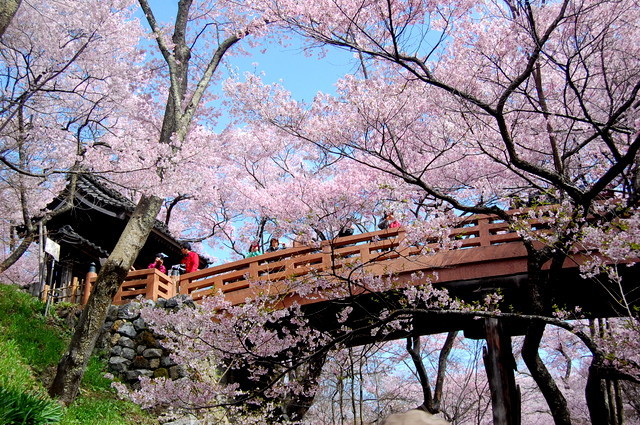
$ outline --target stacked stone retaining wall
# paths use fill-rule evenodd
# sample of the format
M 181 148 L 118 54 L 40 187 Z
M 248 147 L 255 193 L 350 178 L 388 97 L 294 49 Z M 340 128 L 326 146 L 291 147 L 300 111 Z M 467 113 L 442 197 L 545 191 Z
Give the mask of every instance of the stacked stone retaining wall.
M 193 306 L 193 301 L 187 297 L 180 295 L 168 300 L 161 299 L 156 302 L 145 300 L 118 306 L 112 305 L 109 310 L 97 348 L 108 354 L 108 365 L 110 372 L 127 382 L 135 385 L 140 376 L 151 377 L 166 377 L 177 380 L 185 375 L 184 370 L 170 358 L 170 353 L 162 344 L 163 337 L 150 330 L 145 322 L 140 316 L 141 307 L 148 306 L 170 310 Z

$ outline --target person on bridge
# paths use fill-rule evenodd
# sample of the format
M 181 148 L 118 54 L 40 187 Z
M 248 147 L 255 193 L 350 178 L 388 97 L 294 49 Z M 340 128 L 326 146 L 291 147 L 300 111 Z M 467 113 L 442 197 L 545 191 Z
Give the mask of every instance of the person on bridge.
M 340 229 L 337 235 L 337 237 L 343 237 L 352 236 L 354 233 L 353 224 L 351 220 L 348 220 Z
M 180 263 L 185 265 L 185 273 L 193 272 L 198 270 L 199 264 L 199 258 L 198 254 L 191 250 L 191 247 L 187 242 L 182 245 L 181 251 L 184 256 Z
M 382 230 L 387 229 L 389 229 L 401 227 L 401 223 L 396 219 L 395 218 L 391 212 L 385 212 L 384 218 L 382 219 L 378 225 L 378 228 Z
M 274 252 L 282 248 L 284 248 L 284 244 L 283 243 L 281 248 L 278 238 L 272 238 L 270 241 L 270 245 L 268 249 L 267 248 L 267 252 Z
M 249 252 L 246 254 L 245 258 L 256 257 L 254 256 L 260 255 L 260 254 L 259 250 L 260 246 L 258 241 L 253 241 L 250 246 L 249 248 Z
M 168 257 L 166 254 L 162 253 L 158 253 L 155 257 L 155 261 L 154 262 L 149 264 L 147 268 L 149 269 L 153 269 L 153 268 L 157 269 L 161 272 L 166 274 L 167 270 L 164 264 L 164 260 Z

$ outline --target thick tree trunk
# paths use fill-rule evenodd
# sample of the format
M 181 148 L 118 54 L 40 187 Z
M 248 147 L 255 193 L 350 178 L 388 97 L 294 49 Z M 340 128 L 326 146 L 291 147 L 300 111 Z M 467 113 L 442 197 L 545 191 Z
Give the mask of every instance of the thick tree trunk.
M 610 417 L 610 412 L 606 402 L 607 398 L 605 385 L 603 380 L 598 375 L 597 368 L 592 365 L 589 369 L 587 383 L 585 389 L 585 394 L 591 421 L 595 424 L 607 425 L 611 424 Z
M 526 333 L 521 353 L 525 363 L 548 405 L 556 425 L 571 425 L 570 413 L 566 399 L 557 385 L 553 377 L 540 357 L 538 351 L 545 327 L 545 324 L 531 323 Z M 553 258 L 552 265 L 550 272 L 546 272 L 542 270 L 543 265 L 552 258 L 542 251 L 537 251 L 531 246 L 528 250 L 528 277 L 524 293 L 526 313 L 546 315 L 551 309 L 551 304 L 549 287 L 554 284 L 551 277 L 561 267 L 564 257 L 559 254 L 558 258 Z
M 91 296 L 83 311 L 67 351 L 58 364 L 57 373 L 49 390 L 50 395 L 57 398 L 66 405 L 70 404 L 76 397 L 86 367 L 105 320 L 106 315 L 112 300 L 144 244 L 152 228 L 156 217 L 160 210 L 162 203 L 162 199 L 154 196 L 142 196 L 133 214 L 123 232 L 116 246 L 99 273 Z
M 496 318 L 486 318 L 485 326 L 487 346 L 484 350 L 483 358 L 491 392 L 494 425 L 521 425 L 521 399 L 519 389 L 516 385 L 514 373 L 516 365 L 512 352 L 511 339 L 505 334 L 501 322 Z
M 571 425 L 571 419 L 566 399 L 558 387 L 539 355 L 538 350 L 545 326 L 544 324 L 534 324 L 530 325 L 524 340 L 522 351 L 522 357 L 532 376 L 542 393 L 550 409 L 555 425 Z
M 11 22 L 17 11 L 21 3 L 21 0 L 0 0 L 0 38 L 3 36 L 7 28 Z

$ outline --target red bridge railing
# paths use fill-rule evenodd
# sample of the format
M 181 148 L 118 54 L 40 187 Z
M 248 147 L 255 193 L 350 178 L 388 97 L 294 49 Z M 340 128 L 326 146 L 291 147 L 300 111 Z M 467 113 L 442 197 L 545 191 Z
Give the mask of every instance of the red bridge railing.
M 146 299 L 150 299 L 155 301 L 159 298 L 169 299 L 176 295 L 176 282 L 168 276 L 156 269 L 143 269 L 129 272 L 125 280 L 119 289 L 114 298 L 112 303 L 118 305 L 125 304 L 134 300 L 140 296 Z M 87 277 L 86 282 L 85 290 L 82 303 L 86 305 L 90 292 L 96 279 L 95 275 Z
M 339 270 L 347 262 L 365 264 L 372 270 L 378 264 L 378 270 L 384 270 L 390 263 L 401 259 L 405 263 L 420 258 L 419 263 L 426 265 L 406 271 L 415 271 L 428 268 L 425 252 L 438 251 L 439 244 L 432 240 L 417 246 L 411 246 L 406 242 L 405 229 L 399 228 L 372 232 L 324 241 L 317 247 L 306 246 L 289 248 L 213 267 L 183 275 L 179 282 L 180 293 L 190 295 L 196 302 L 206 296 L 222 291 L 227 299 L 234 304 L 242 303 L 252 293 L 248 290 L 253 282 L 262 281 L 277 282 L 314 273 Z M 517 233 L 509 229 L 508 224 L 494 216 L 476 215 L 461 220 L 459 225 L 451 231 L 450 238 L 458 241 L 458 249 L 493 246 L 522 241 Z M 539 229 L 544 225 L 540 220 L 529 223 Z
M 404 228 L 390 229 L 366 233 L 324 241 L 317 246 L 303 246 L 284 249 L 182 275 L 178 282 L 155 269 L 138 270 L 130 272 L 113 300 L 113 304 L 124 304 L 141 296 L 147 299 L 170 298 L 178 293 L 189 295 L 196 301 L 221 291 L 229 301 L 235 304 L 244 302 L 246 297 L 251 296 L 250 288 L 253 282 L 262 281 L 277 283 L 293 278 L 321 272 L 336 272 L 346 264 L 362 264 L 370 270 L 381 273 L 392 269 L 407 273 L 426 270 L 447 263 L 449 267 L 458 266 L 462 269 L 464 264 L 490 261 L 500 257 L 507 261 L 511 258 L 521 258 L 521 254 L 513 254 L 515 245 L 506 250 L 488 252 L 483 255 L 468 250 L 478 247 L 499 246 L 521 241 L 520 236 L 503 221 L 494 216 L 486 215 L 476 215 L 460 219 L 459 225 L 451 230 L 449 237 L 457 242 L 457 248 L 440 252 L 436 256 L 432 253 L 440 248 L 436 240 L 416 245 L 409 245 Z M 83 300 L 83 305 L 87 301 L 95 277 L 87 276 Z M 534 230 L 544 229 L 544 219 L 527 220 Z M 510 214 L 527 214 L 528 210 L 512 210 Z M 463 275 L 465 271 L 460 271 L 457 276 Z

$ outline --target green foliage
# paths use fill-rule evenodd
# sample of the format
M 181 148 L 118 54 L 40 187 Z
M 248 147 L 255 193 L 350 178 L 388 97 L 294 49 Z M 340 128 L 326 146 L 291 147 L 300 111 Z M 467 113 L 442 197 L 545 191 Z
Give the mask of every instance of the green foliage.
M 111 380 L 105 377 L 107 370 L 106 363 L 97 356 L 91 356 L 87 369 L 83 377 L 82 386 L 85 388 L 96 391 L 111 391 Z
M 0 423 L 7 425 L 41 425 L 58 423 L 62 417 L 62 407 L 56 402 L 45 395 L 34 392 L 23 392 L 17 389 L 12 389 L 0 386 Z
M 69 407 L 63 408 L 47 396 L 45 387 L 38 378 L 52 373 L 69 341 L 71 330 L 63 328 L 62 321 L 52 317 L 43 317 L 44 304 L 13 286 L 0 284 L 0 424 L 45 424 L 78 425 L 82 424 L 101 425 L 112 425 L 153 424 L 157 422 L 132 403 L 118 400 L 110 385 L 111 381 L 104 377 L 106 370 L 106 363 L 97 356 L 91 358 L 84 376 L 78 399 Z
M 104 376 L 107 371 L 106 362 L 97 356 L 92 356 L 83 378 L 81 390 L 82 395 L 67 409 L 60 425 L 80 425 L 84 424 L 107 425 L 147 424 L 154 423 L 138 406 L 130 402 L 116 399 L 115 393 L 111 386 L 111 381 Z
M 117 425 L 140 424 L 151 424 L 158 422 L 152 420 L 145 414 L 141 411 L 139 407 L 130 402 L 116 401 L 112 398 L 107 398 L 99 393 L 86 395 L 76 400 L 68 409 L 60 425 L 83 425 L 87 424 L 98 425 Z
M 76 304 L 69 302 L 63 301 L 65 302 L 59 302 L 52 305 L 53 309 L 57 312 L 62 311 L 60 310 L 68 309 L 76 307 Z
M 19 350 L 15 341 L 0 339 L 0 386 L 11 388 L 35 388 L 37 385 L 36 381 L 29 366 L 22 361 Z

